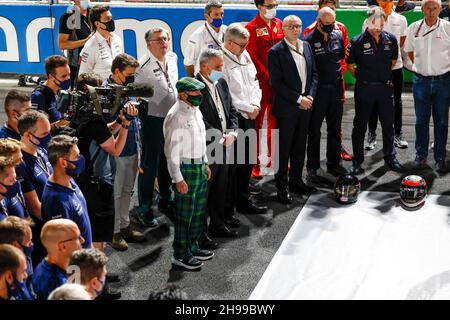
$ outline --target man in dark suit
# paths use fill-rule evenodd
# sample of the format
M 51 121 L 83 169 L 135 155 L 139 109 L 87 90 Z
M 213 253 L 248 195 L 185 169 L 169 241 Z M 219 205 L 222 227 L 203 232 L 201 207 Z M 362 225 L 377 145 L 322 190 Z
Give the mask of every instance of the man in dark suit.
M 196 75 L 197 79 L 205 84 L 205 88 L 201 90 L 203 98 L 200 108 L 207 132 L 207 151 L 211 172 L 211 178 L 208 184 L 208 209 L 210 220 L 208 234 L 212 237 L 235 237 L 238 235 L 237 231 L 230 229 L 239 226 L 240 221 L 232 215 L 230 211 L 226 210 L 226 193 L 228 185 L 229 169 L 226 159 L 227 150 L 235 141 L 237 137 L 238 121 L 237 112 L 232 103 L 232 100 L 227 83 L 223 78 L 223 52 L 213 49 L 208 49 L 201 54 L 200 59 L 200 72 Z
M 268 58 L 268 67 L 271 84 L 275 92 L 272 113 L 277 119 L 277 124 L 279 139 L 279 149 L 278 170 L 275 175 L 276 184 L 278 189 L 277 198 L 281 203 L 288 204 L 292 202 L 292 198 L 289 193 L 288 186 L 290 191 L 300 194 L 308 194 L 317 190 L 307 185 L 302 181 L 302 172 L 304 164 L 306 144 L 312 104 L 317 90 L 318 76 L 312 51 L 308 43 L 299 40 L 303 23 L 297 16 L 291 15 L 285 18 L 283 22 L 284 40 L 280 42 L 269 51 Z M 290 159 L 289 183 L 288 180 L 288 165 Z

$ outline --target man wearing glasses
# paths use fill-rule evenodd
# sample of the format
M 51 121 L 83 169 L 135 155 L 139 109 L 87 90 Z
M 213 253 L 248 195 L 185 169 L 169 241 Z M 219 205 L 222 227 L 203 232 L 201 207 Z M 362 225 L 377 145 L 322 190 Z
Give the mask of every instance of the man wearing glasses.
M 264 115 L 267 109 L 267 140 L 268 156 L 271 157 L 271 130 L 276 128 L 276 120 L 271 114 L 271 106 L 273 95 L 271 85 L 269 81 L 269 76 L 267 64 L 267 53 L 273 46 L 283 39 L 282 20 L 275 18 L 277 5 L 276 0 L 254 0 L 255 4 L 258 9 L 258 13 L 255 18 L 246 25 L 246 27 L 250 33 L 250 37 L 247 49 L 257 70 L 257 76 L 262 92 L 261 109 L 256 119 L 257 138 L 257 156 L 259 156 L 261 135 L 260 131 L 263 125 Z M 262 178 L 258 159 L 256 164 L 253 168 L 252 176 L 258 179 Z
M 76 223 L 71 220 L 65 219 L 56 219 L 47 222 L 42 229 L 41 240 L 47 251 L 47 257 L 37 266 L 33 275 L 32 284 L 38 300 L 47 300 L 48 296 L 53 290 L 67 282 L 68 278 L 67 272 L 69 266 L 69 262 L 73 252 L 80 249 L 85 242 Z
M 219 49 L 222 44 L 223 44 L 226 27 L 223 23 L 224 13 L 224 9 L 222 3 L 217 0 L 209 0 L 205 7 L 204 12 L 205 23 L 193 32 L 189 39 L 184 56 L 184 64 L 188 77 L 194 77 L 200 70 L 199 60 L 201 53 L 207 49 Z
M 139 204 L 137 214 L 137 218 L 143 226 L 150 227 L 156 226 L 157 222 L 152 210 L 153 190 L 156 176 L 158 178 L 159 194 L 159 200 L 158 209 L 165 214 L 171 214 L 172 208 L 171 179 L 167 167 L 167 162 L 164 152 L 163 124 L 168 111 L 176 103 L 178 94 L 175 85 L 178 80 L 177 55 L 169 50 L 169 32 L 163 28 L 155 27 L 147 31 L 145 35 L 148 52 L 139 59 L 139 67 L 136 73 L 136 83 L 151 83 L 154 87 L 154 95 L 149 100 L 148 115 L 143 119 L 141 127 L 142 154 L 138 178 L 138 192 Z

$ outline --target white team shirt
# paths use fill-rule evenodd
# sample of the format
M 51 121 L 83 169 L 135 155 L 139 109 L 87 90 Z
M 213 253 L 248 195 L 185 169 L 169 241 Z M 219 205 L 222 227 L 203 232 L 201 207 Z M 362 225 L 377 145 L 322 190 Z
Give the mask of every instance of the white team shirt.
M 407 37 L 407 27 L 408 29 L 407 21 L 405 17 L 393 11 L 388 17 L 384 25 L 383 31 L 389 32 L 395 36 L 398 42 L 398 47 L 399 51 L 398 58 L 395 64 L 392 69 L 394 70 L 399 69 L 403 67 L 403 62 L 401 54 L 400 41 L 400 37 Z M 363 24 L 362 31 L 364 32 L 367 27 L 367 18 Z
M 189 66 L 194 65 L 195 69 L 194 76 L 199 72 L 199 60 L 201 53 L 205 50 L 210 48 L 215 49 L 219 49 L 224 41 L 224 36 L 227 28 L 224 24 L 220 27 L 219 32 L 216 32 L 209 24 L 205 22 L 205 24 L 200 27 L 190 36 L 186 49 L 186 53 L 184 59 L 184 65 Z
M 107 80 L 107 79 L 111 73 L 112 62 L 117 55 L 124 52 L 122 39 L 114 33 L 111 33 L 111 47 L 104 37 L 97 32 L 86 43 L 80 54 L 81 58 L 81 62 L 79 70 L 79 74 L 88 72 L 92 72 L 100 75 L 103 81 Z

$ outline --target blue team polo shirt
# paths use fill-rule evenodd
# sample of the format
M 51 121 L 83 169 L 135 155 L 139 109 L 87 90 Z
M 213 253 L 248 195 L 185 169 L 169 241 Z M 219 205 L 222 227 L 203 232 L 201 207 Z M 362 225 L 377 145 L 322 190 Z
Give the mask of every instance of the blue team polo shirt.
M 56 122 L 61 119 L 61 114 L 58 110 L 56 96 L 51 89 L 41 83 L 44 87 L 41 91 L 36 89 L 31 93 L 31 98 L 32 108 L 43 111 L 48 114 L 50 123 Z
M 6 219 L 6 217 L 11 216 L 16 216 L 20 218 L 24 218 L 28 217 L 28 214 L 25 208 L 23 195 L 20 191 L 15 197 L 11 198 L 5 198 L 0 201 L 0 221 Z
M 52 291 L 64 284 L 67 283 L 68 277 L 65 271 L 57 266 L 52 264 L 49 264 L 46 259 L 43 259 L 38 265 L 35 270 L 32 281 L 33 288 L 38 300 L 46 300 Z
M 27 193 L 35 190 L 40 202 L 44 188 L 49 176 L 53 173 L 52 167 L 48 160 L 47 151 L 39 147 L 37 151 L 37 157 L 22 150 L 24 164 L 26 164 L 25 175 L 21 181 L 22 192 Z
M 9 128 L 5 125 L 0 129 L 0 138 L 11 138 L 20 141 L 21 139 L 21 138 L 20 134 L 15 132 Z
M 71 179 L 72 188 L 68 188 L 64 186 L 55 183 L 48 180 L 45 186 L 42 197 L 42 218 L 44 222 L 54 219 L 63 218 L 73 220 L 77 225 L 81 234 L 85 241 L 83 245 L 84 248 L 90 248 L 92 245 L 92 230 L 85 199 L 80 189 L 73 179 Z

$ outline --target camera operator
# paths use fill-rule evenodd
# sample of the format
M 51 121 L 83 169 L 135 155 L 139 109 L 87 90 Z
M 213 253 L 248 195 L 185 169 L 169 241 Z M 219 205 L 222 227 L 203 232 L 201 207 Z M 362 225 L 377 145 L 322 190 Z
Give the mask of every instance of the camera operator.
M 77 74 L 79 56 L 84 45 L 93 35 L 88 17 L 89 9 L 91 5 L 89 0 L 74 0 L 73 10 L 65 13 L 61 16 L 59 25 L 58 42 L 58 47 L 62 50 L 67 50 L 66 54 L 65 54 L 68 59 L 71 72 L 70 77 L 72 90 L 74 88 L 74 84 Z
M 19 117 L 31 109 L 31 101 L 29 96 L 24 92 L 16 90 L 12 90 L 7 93 L 4 104 L 5 112 L 7 116 L 7 120 L 4 126 L 0 130 L 0 138 L 10 138 L 18 140 L 22 140 L 17 126 Z
M 41 110 L 48 114 L 51 124 L 58 122 L 61 118 L 61 114 L 57 108 L 57 96 L 61 90 L 66 90 L 70 88 L 70 70 L 67 59 L 62 56 L 54 55 L 45 59 L 45 68 L 47 76 L 47 80 L 39 84 L 34 90 L 31 95 L 31 101 L 33 109 Z
M 116 171 L 114 179 L 114 201 L 115 215 L 114 234 L 112 242 L 112 247 L 117 250 L 123 251 L 128 249 L 127 241 L 140 242 L 144 241 L 146 237 L 140 232 L 130 228 L 129 208 L 131 200 L 131 196 L 134 186 L 138 168 L 139 147 L 140 143 L 139 132 L 140 123 L 138 118 L 134 116 L 128 129 L 128 134 L 124 149 L 118 157 L 115 157 Z M 119 54 L 113 61 L 111 69 L 112 73 L 109 78 L 105 81 L 104 86 L 113 85 L 120 85 L 124 86 L 134 82 L 135 71 L 139 64 L 134 58 L 126 54 Z M 121 99 L 121 106 L 132 106 L 130 98 L 126 97 Z

